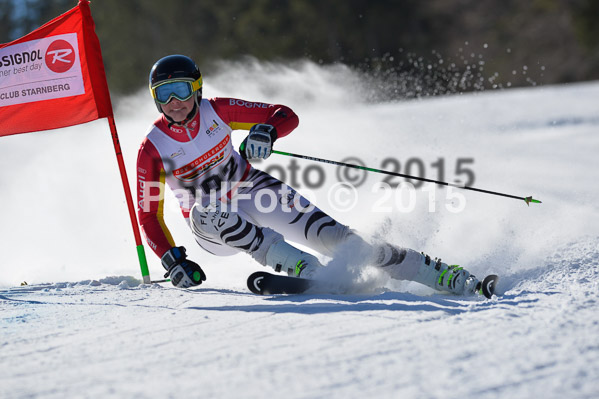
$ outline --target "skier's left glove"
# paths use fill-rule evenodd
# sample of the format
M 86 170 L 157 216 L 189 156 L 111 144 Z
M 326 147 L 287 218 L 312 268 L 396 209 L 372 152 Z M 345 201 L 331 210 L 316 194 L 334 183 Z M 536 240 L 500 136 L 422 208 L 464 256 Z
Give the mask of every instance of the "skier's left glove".
M 270 156 L 273 144 L 277 138 L 276 128 L 274 126 L 266 124 L 257 124 L 252 127 L 248 135 L 241 144 L 239 148 L 239 151 L 243 158 L 248 160 L 258 158 L 266 159 Z
M 164 276 L 165 279 L 170 275 L 171 281 L 174 286 L 181 288 L 187 288 L 199 285 L 206 280 L 206 275 L 198 264 L 192 261 L 187 259 L 185 247 L 174 247 L 169 250 L 162 256 L 161 261 L 162 265 L 167 271 Z

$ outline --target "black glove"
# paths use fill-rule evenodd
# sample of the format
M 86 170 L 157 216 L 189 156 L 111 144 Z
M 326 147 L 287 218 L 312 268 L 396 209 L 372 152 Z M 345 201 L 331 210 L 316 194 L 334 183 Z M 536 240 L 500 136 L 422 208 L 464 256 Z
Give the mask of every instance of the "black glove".
M 257 124 L 252 126 L 248 135 L 241 144 L 239 148 L 239 151 L 242 157 L 249 160 L 256 158 L 266 159 L 270 156 L 273 144 L 277 138 L 276 128 L 274 126 L 266 124 Z
M 162 256 L 161 261 L 163 266 L 167 271 L 163 277 L 166 278 L 170 275 L 172 284 L 177 287 L 182 288 L 186 288 L 199 285 L 206 280 L 206 275 L 198 264 L 186 258 L 186 249 L 182 247 L 174 247 L 169 250 Z

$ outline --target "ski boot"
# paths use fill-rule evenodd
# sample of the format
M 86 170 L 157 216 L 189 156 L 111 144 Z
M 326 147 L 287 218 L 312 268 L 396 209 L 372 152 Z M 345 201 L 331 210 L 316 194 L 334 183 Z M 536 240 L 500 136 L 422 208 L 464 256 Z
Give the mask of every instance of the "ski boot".
M 324 266 L 320 263 L 316 257 L 308 253 L 299 250 L 283 240 L 279 240 L 270 246 L 266 254 L 266 264 L 271 267 L 277 272 L 281 271 L 286 272 L 290 276 L 306 278 L 313 278 L 318 269 Z
M 481 288 L 481 284 L 477 278 L 466 270 L 458 265 L 448 265 L 442 262 L 440 258 L 432 260 L 428 255 L 421 253 L 422 258 L 422 262 L 415 277 L 412 280 L 440 291 L 444 291 L 459 295 L 472 295 Z
M 457 265 L 448 265 L 444 263 L 439 259 L 432 260 L 428 255 L 406 248 L 402 248 L 387 244 L 378 247 L 377 253 L 378 255 L 374 263 L 388 272 L 393 279 L 414 281 L 440 291 L 444 291 L 459 295 L 470 295 L 480 290 L 481 284 L 475 276 L 471 275 L 468 271 Z

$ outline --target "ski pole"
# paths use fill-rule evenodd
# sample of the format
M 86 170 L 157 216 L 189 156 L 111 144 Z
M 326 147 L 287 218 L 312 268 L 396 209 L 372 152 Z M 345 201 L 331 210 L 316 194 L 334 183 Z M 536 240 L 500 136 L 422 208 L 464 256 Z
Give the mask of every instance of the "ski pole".
M 517 196 L 503 193 L 480 189 L 459 184 L 440 181 L 404 174 L 377 169 L 358 165 L 335 161 L 303 155 L 279 151 L 275 150 L 271 150 L 271 153 L 319 162 L 352 168 L 406 178 L 432 183 L 443 186 L 450 186 L 483 193 L 521 200 L 523 200 L 529 206 L 530 203 L 541 203 L 541 201 L 535 199 L 531 196 L 525 197 Z

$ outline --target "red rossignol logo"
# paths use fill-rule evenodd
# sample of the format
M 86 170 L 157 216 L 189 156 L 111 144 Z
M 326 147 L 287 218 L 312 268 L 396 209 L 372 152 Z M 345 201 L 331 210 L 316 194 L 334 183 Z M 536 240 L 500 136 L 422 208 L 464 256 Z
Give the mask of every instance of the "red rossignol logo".
M 75 50 L 69 42 L 60 39 L 51 43 L 48 48 L 45 55 L 45 63 L 49 69 L 56 73 L 63 73 L 69 70 L 75 64 Z

